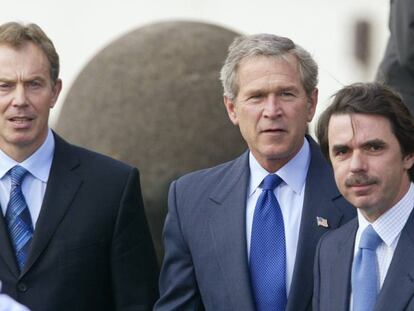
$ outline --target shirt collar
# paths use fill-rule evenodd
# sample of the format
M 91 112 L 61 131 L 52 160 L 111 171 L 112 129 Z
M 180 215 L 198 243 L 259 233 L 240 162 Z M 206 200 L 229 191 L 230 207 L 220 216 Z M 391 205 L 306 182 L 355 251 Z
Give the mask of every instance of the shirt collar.
M 375 230 L 387 246 L 390 246 L 399 235 L 405 225 L 414 206 L 413 204 L 414 200 L 414 184 L 411 182 L 409 189 L 400 201 L 385 213 L 378 218 L 372 225 Z M 358 211 L 359 232 L 363 232 L 370 223 L 365 218 L 359 210 Z
M 52 131 L 48 128 L 48 133 L 46 139 L 42 145 L 27 159 L 20 163 L 11 158 L 0 149 L 0 179 L 4 177 L 11 168 L 17 165 L 19 165 L 23 167 L 30 172 L 31 176 L 32 175 L 43 182 L 47 182 L 53 158 L 55 144 L 54 137 Z
M 277 171 L 275 173 L 282 178 L 287 185 L 293 189 L 293 191 L 299 194 L 302 190 L 305 182 L 310 162 L 310 148 L 308 140 L 304 138 L 304 142 L 298 153 L 287 163 Z M 250 151 L 249 154 L 250 180 L 248 196 L 250 197 L 260 185 L 264 178 L 270 173 L 261 166 Z

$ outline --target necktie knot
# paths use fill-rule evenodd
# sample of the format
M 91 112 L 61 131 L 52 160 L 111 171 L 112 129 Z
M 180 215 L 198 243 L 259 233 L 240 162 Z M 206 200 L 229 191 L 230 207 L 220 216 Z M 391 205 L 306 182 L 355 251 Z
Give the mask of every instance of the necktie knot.
M 359 244 L 359 248 L 368 249 L 375 251 L 377 248 L 382 242 L 382 240 L 375 230 L 372 226 L 373 225 L 369 225 L 364 231 L 362 234 L 361 239 Z
M 274 174 L 269 174 L 264 178 L 262 188 L 264 190 L 273 190 L 283 181 L 278 175 Z
M 10 173 L 12 186 L 17 186 L 21 185 L 21 183 L 24 177 L 28 172 L 26 169 L 21 166 L 17 165 L 10 170 Z

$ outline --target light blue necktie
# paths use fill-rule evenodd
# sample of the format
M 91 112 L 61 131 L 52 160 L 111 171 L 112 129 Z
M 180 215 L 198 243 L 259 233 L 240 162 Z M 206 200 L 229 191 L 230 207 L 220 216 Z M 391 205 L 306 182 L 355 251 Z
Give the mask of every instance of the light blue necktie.
M 283 216 L 278 202 L 273 191 L 282 181 L 280 177 L 274 174 L 265 177 L 262 188 L 262 192 L 259 197 L 256 206 L 253 219 L 250 250 L 250 270 L 252 287 L 257 311 L 280 311 L 285 310 L 287 302 L 286 285 L 286 246 Z
M 376 250 L 382 241 L 372 226 L 370 224 L 362 234 L 359 245 L 359 249 L 353 263 L 352 272 L 352 284 L 353 306 L 353 311 L 372 311 L 374 308 L 379 290 L 379 279 L 377 259 L 376 254 Z
M 10 239 L 14 250 L 19 268 L 22 269 L 26 261 L 33 234 L 33 227 L 29 210 L 21 189 L 21 184 L 26 174 L 28 173 L 27 170 L 20 166 L 15 166 L 10 170 L 11 184 L 10 200 L 7 207 L 6 218 Z

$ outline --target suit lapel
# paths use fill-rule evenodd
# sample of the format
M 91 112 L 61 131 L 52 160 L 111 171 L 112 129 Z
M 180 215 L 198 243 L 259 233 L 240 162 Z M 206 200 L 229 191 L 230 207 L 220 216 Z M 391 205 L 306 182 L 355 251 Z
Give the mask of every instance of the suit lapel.
M 336 253 L 332 254 L 332 262 L 330 274 L 330 281 L 329 283 L 331 296 L 330 297 L 330 305 L 332 310 L 343 311 L 349 310 L 349 301 L 351 290 L 350 280 L 351 276 L 351 269 L 353 260 L 355 236 L 358 228 L 358 221 L 356 218 L 346 225 L 348 230 L 342 236 L 342 240 L 338 241 L 337 245 L 338 245 Z
M 14 251 L 10 242 L 9 236 L 6 223 L 4 217 L 0 217 L 0 243 L 1 247 L 0 256 L 14 276 L 17 278 L 19 276 L 19 272 L 17 264 L 15 257 Z
M 22 276 L 26 273 L 45 249 L 70 205 L 82 181 L 79 177 L 72 172 L 75 167 L 79 166 L 79 160 L 73 151 L 70 145 L 55 134 L 55 151 L 46 191 L 40 213 L 34 233 L 32 243 L 27 262 L 22 271 Z
M 254 305 L 251 293 L 247 256 L 245 216 L 246 210 L 246 196 L 249 177 L 248 160 L 248 151 L 233 162 L 226 175 L 213 191 L 210 196 L 213 206 L 213 211 L 210 220 L 210 227 L 216 253 L 215 254 L 224 277 L 232 305 L 234 310 L 254 310 Z
M 335 185 L 335 182 L 331 171 L 320 151 L 318 146 L 311 138 L 307 137 L 310 144 L 311 156 L 311 160 L 306 181 L 306 187 L 301 222 L 297 252 L 292 283 L 288 299 L 287 311 L 305 310 L 311 303 L 313 288 L 312 265 L 314 258 L 316 246 L 320 238 L 328 229 L 317 225 L 316 218 L 318 216 L 327 219 L 330 228 L 337 228 L 343 215 L 338 208 L 335 208 L 334 200 L 341 196 Z
M 413 210 L 408 220 L 401 233 L 401 235 L 382 288 L 380 292 L 375 310 L 379 311 L 394 310 L 404 310 L 409 300 L 413 298 L 414 294 L 414 212 Z

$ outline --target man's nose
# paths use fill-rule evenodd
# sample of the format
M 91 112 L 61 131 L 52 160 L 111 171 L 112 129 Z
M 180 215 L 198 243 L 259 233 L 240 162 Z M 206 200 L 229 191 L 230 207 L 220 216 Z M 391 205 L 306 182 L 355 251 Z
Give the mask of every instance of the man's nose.
M 354 172 L 366 171 L 367 168 L 366 161 L 365 157 L 362 152 L 356 150 L 352 153 L 350 161 L 350 169 L 353 173 Z
M 274 94 L 270 94 L 265 98 L 264 107 L 264 115 L 269 118 L 274 118 L 280 115 L 281 113 L 281 109 L 280 102 L 276 95 Z
M 17 85 L 14 92 L 13 105 L 19 106 L 26 105 L 27 105 L 27 96 L 25 88 L 23 85 Z

